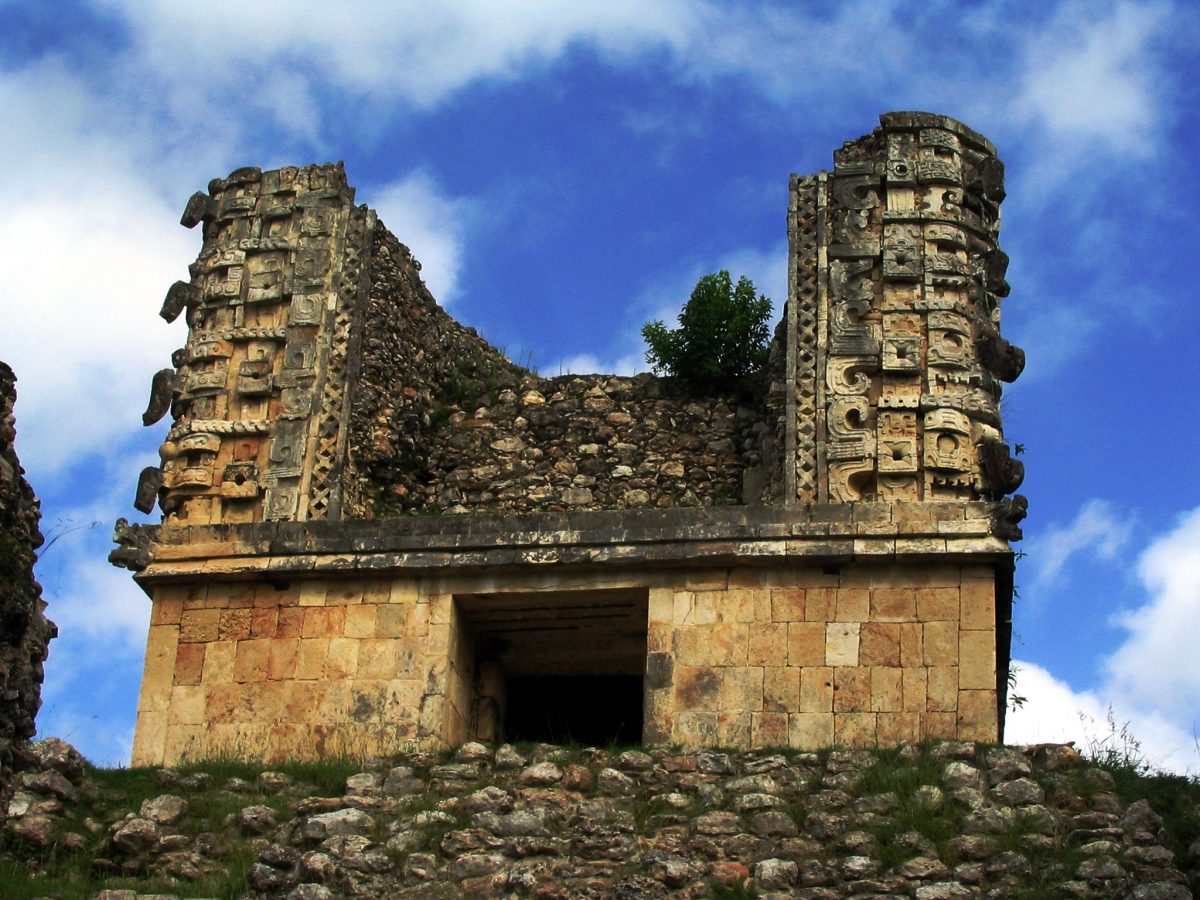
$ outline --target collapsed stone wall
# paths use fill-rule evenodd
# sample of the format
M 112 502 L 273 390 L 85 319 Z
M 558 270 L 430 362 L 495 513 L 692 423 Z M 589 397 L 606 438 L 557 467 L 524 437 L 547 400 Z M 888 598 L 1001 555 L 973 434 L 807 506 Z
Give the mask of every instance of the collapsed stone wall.
M 668 380 L 650 376 L 573 375 L 545 378 L 517 366 L 473 331 L 452 319 L 438 305 L 419 277 L 420 264 L 381 224 L 374 233 L 367 320 L 351 414 L 346 514 L 361 517 L 413 514 L 725 505 L 743 503 L 743 472 L 760 464 L 763 437 L 769 430 L 760 401 L 743 403 L 738 396 L 681 396 Z
M 35 716 L 40 705 L 40 691 L 49 640 L 58 634 L 55 625 L 45 617 L 41 590 L 33 575 L 34 552 L 42 543 L 39 502 L 24 476 L 14 446 L 16 432 L 13 412 L 16 396 L 16 379 L 10 367 L 0 361 L 0 822 L 5 818 L 7 790 L 13 775 L 30 761 L 21 745 L 35 734 Z

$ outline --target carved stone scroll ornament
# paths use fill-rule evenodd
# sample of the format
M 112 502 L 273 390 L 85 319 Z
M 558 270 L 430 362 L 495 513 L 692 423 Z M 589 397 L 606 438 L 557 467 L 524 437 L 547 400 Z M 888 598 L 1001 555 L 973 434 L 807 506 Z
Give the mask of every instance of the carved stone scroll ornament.
M 201 222 L 209 222 L 215 218 L 217 211 L 217 203 L 214 198 L 202 192 L 196 192 L 189 199 L 180 220 L 180 224 L 189 229 L 193 228 Z
M 995 536 L 1008 541 L 1017 541 L 1023 539 L 1023 533 L 1018 524 L 1027 516 L 1028 508 L 1028 499 L 1022 495 L 1016 495 L 996 502 L 993 509 L 992 526 L 992 532 Z
M 173 395 L 178 385 L 177 375 L 174 369 L 162 369 L 155 374 L 152 381 L 151 394 L 146 411 L 142 415 L 143 426 L 149 426 L 159 421 L 169 411 Z
M 185 308 L 191 308 L 197 306 L 200 301 L 200 293 L 198 289 L 187 282 L 177 281 L 169 288 L 160 311 L 160 316 L 169 323 L 174 321 Z
M 130 525 L 125 518 L 118 518 L 114 527 L 113 541 L 119 546 L 108 554 L 108 561 L 112 564 L 135 571 L 141 571 L 151 563 L 153 543 L 158 531 L 157 527 L 142 525 Z
M 990 494 L 997 498 L 1014 491 L 1020 486 L 1024 477 L 1024 466 L 1022 462 L 1013 458 L 1009 447 L 1000 441 L 990 441 L 982 444 L 980 448 L 980 456 L 984 474 Z
M 140 474 L 134 503 L 134 507 L 141 512 L 148 514 L 152 511 L 163 483 L 163 472 L 159 467 L 151 466 L 143 469 Z

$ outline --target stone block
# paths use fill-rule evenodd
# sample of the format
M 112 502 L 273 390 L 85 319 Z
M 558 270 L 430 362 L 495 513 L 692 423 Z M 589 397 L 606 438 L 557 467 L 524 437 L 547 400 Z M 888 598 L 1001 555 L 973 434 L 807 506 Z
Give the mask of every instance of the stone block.
M 297 661 L 295 677 L 302 680 L 320 679 L 324 677 L 325 660 L 329 642 L 328 638 L 301 639 Z
M 777 712 L 791 712 L 800 710 L 800 691 L 801 669 L 789 666 L 768 666 L 763 668 L 763 710 Z
M 959 599 L 960 589 L 956 587 L 921 588 L 917 592 L 917 614 L 919 619 L 923 621 L 942 620 L 957 620 L 959 616 Z
M 901 712 L 903 707 L 902 670 L 897 667 L 876 666 L 869 669 L 871 681 L 871 704 L 870 709 L 875 712 Z
M 875 713 L 867 712 L 847 712 L 834 714 L 834 720 L 835 730 L 834 739 L 837 746 L 848 748 L 872 748 L 877 746 L 877 736 L 876 729 L 877 717 Z
M 996 624 L 995 595 L 994 580 L 990 577 L 986 579 L 964 578 L 961 589 L 961 625 L 962 629 L 977 630 L 994 629 Z
M 702 591 L 674 593 L 674 621 L 676 625 L 713 625 L 717 619 L 717 602 L 716 598 L 724 596 L 725 592 Z
M 390 604 L 407 605 L 417 603 L 419 599 L 418 583 L 410 579 L 394 579 L 390 585 L 386 602 Z
M 220 610 L 218 633 L 218 640 L 238 641 L 250 638 L 253 613 L 252 608 L 240 608 Z
M 875 621 L 894 622 L 905 622 L 914 620 L 916 616 L 916 592 L 911 588 L 874 588 L 871 592 L 871 619 Z
M 164 759 L 172 764 L 184 763 L 205 758 L 206 742 L 209 726 L 196 724 L 173 724 L 168 727 L 164 748 Z
M 994 690 L 963 690 L 959 692 L 957 715 L 957 738 L 964 740 L 987 742 L 994 742 L 998 740 L 996 694 Z
M 232 683 L 205 686 L 205 705 L 207 721 L 215 725 L 236 722 L 242 718 L 241 712 L 245 705 L 243 701 L 244 685 Z
M 788 624 L 782 623 L 756 624 L 749 625 L 749 637 L 748 664 L 756 666 L 777 666 L 786 664 L 788 660 Z
M 407 609 L 406 630 L 407 637 L 420 638 L 427 635 L 431 622 L 430 605 L 426 602 L 422 601 L 413 603 L 401 608 Z
M 788 626 L 788 665 L 793 666 L 824 666 L 826 659 L 826 625 L 821 622 L 790 622 Z
M 277 632 L 279 611 L 275 608 L 256 608 L 251 611 L 252 615 L 250 637 L 255 638 L 274 638 Z
M 750 623 L 755 621 L 755 611 L 761 598 L 769 598 L 770 594 L 768 590 L 742 588 L 728 590 L 722 599 L 717 603 L 716 608 L 717 621 L 724 623 Z
M 178 625 L 181 620 L 184 605 L 182 599 L 167 597 L 160 600 L 157 594 L 152 606 L 151 625 Z
M 453 596 L 449 594 L 433 594 L 428 597 L 430 612 L 430 625 L 449 625 L 454 617 L 454 607 Z
M 305 609 L 302 633 L 302 638 L 335 638 L 343 635 L 346 612 L 345 607 L 310 607 Z
M 876 735 L 880 747 L 898 746 L 903 743 L 917 743 L 922 739 L 921 730 L 921 717 L 919 712 L 881 712 L 877 714 L 876 729 Z
M 172 724 L 200 724 L 207 721 L 206 712 L 206 698 L 205 689 L 198 685 L 177 685 L 172 688 L 169 717 Z
M 871 710 L 871 669 L 859 667 L 837 667 L 833 669 L 834 676 L 833 709 L 835 713 L 852 712 L 865 712 Z
M 902 709 L 906 712 L 919 713 L 928 709 L 927 688 L 927 681 L 928 669 L 917 667 L 906 667 L 902 669 Z
M 301 640 L 297 638 L 283 638 L 271 640 L 267 663 L 267 677 L 271 680 L 284 680 L 293 678 L 296 672 Z
M 923 626 L 919 623 L 909 623 L 899 623 L 901 640 L 901 665 L 905 667 L 920 667 L 924 665 Z
M 175 685 L 195 685 L 201 682 L 204 663 L 206 644 L 181 644 L 177 649 L 173 681 Z
M 284 704 L 282 715 L 284 721 L 307 725 L 315 722 L 316 712 L 323 704 L 327 686 L 323 681 L 293 681 L 281 683 L 285 685 L 284 694 Z
M 859 664 L 866 666 L 899 666 L 901 662 L 901 623 L 864 622 L 860 629 Z
M 276 637 L 281 638 L 297 638 L 302 637 L 304 617 L 307 609 L 298 606 L 281 608 L 278 613 Z
M 749 643 L 749 625 L 742 623 L 717 623 L 710 628 L 708 641 L 709 647 L 708 662 L 713 665 L 722 666 L 743 666 L 747 663 Z
M 392 679 L 397 677 L 398 671 L 397 661 L 399 642 L 392 639 L 367 639 L 359 642 L 357 666 L 357 677 L 369 679 Z
M 771 618 L 777 622 L 796 622 L 805 620 L 805 590 L 797 588 L 777 588 L 772 590 L 770 594 L 771 604 Z
M 723 679 L 719 671 L 707 666 L 685 666 L 677 664 L 675 668 L 675 707 L 677 711 L 702 711 L 715 712 L 720 709 Z
M 729 571 L 725 569 L 713 569 L 709 570 L 689 570 L 684 577 L 684 588 L 690 591 L 695 590 L 726 590 L 729 586 Z
M 832 587 L 810 587 L 805 589 L 805 620 L 812 622 L 829 622 L 834 620 L 836 615 L 836 603 L 838 588 Z
M 668 588 L 650 588 L 648 599 L 648 623 L 673 623 L 674 601 L 674 592 Z
M 219 641 L 206 645 L 205 659 L 202 680 L 204 684 L 230 683 L 234 681 L 234 671 L 237 643 L 232 641 Z
M 824 713 L 833 711 L 834 681 L 834 671 L 831 667 L 815 666 L 800 669 L 800 687 L 798 711 L 809 713 Z
M 722 672 L 722 684 L 720 696 L 720 709 L 724 711 L 761 711 L 763 707 L 763 687 L 764 677 L 762 667 L 729 667 Z
M 402 605 L 384 604 L 376 607 L 375 633 L 377 637 L 396 638 L 409 634 L 409 621 L 412 608 Z M 423 635 L 428 633 L 429 620 L 428 615 L 429 609 L 428 604 L 418 604 L 424 610 L 424 628 Z
M 338 580 L 329 582 L 326 589 L 324 605 L 331 607 L 336 606 L 348 606 L 362 603 L 366 585 L 362 580 L 356 579 Z
M 947 621 L 936 621 L 923 624 L 924 663 L 928 666 L 950 666 L 958 664 L 958 629 L 957 622 Z
M 868 620 L 870 609 L 870 590 L 863 588 L 848 587 L 838 589 L 836 596 L 835 609 L 836 620 L 842 622 L 864 622 Z
M 719 746 L 740 749 L 749 749 L 751 745 L 752 733 L 752 712 L 726 711 L 717 714 L 717 742 Z
M 686 748 L 694 748 L 718 746 L 718 737 L 717 714 L 713 712 L 691 711 L 676 711 L 672 736 L 673 741 Z
M 343 635 L 348 638 L 372 638 L 376 636 L 375 627 L 377 610 L 381 607 L 373 604 L 367 605 L 361 604 L 347 608 Z
M 139 710 L 137 718 L 130 765 L 137 767 L 148 766 L 160 766 L 164 764 L 164 752 L 168 727 L 167 711 L 163 710 Z
M 759 748 L 779 748 L 789 746 L 789 715 L 784 712 L 756 712 L 751 715 L 752 739 L 752 746 Z
M 791 748 L 806 750 L 815 750 L 834 746 L 834 714 L 830 712 L 810 713 L 808 711 L 789 714 L 789 728 L 788 743 Z
M 703 665 L 707 663 L 709 654 L 707 637 L 709 629 L 704 627 L 675 627 L 672 637 L 673 649 L 677 663 L 684 665 Z
M 211 585 L 208 596 L 209 601 L 217 599 L 216 594 L 222 595 L 225 607 L 229 609 L 249 609 L 253 607 L 256 588 L 256 584 L 251 582 L 233 583 L 222 586 Z
M 261 681 L 267 679 L 269 654 L 272 641 L 263 639 L 237 641 L 234 668 L 234 680 L 238 682 L 250 682 Z
M 996 689 L 995 633 L 991 631 L 964 631 L 959 633 L 959 690 L 979 690 Z
M 838 667 L 857 666 L 859 662 L 860 623 L 828 623 L 826 627 L 826 644 L 825 665 Z
M 923 714 L 924 730 L 923 738 L 937 740 L 954 740 L 957 736 L 957 714 L 953 712 L 929 711 Z
M 650 621 L 647 628 L 647 653 L 664 652 L 669 652 L 673 645 L 674 626 L 668 623 Z
M 221 610 L 213 609 L 185 609 L 181 615 L 181 619 L 179 627 L 179 643 L 209 642 L 217 640 L 220 615 Z
M 281 582 L 261 582 L 256 585 L 254 596 L 254 607 L 260 609 L 273 608 L 277 609 L 282 607 L 299 605 L 300 586 L 280 583 Z
M 929 711 L 952 712 L 957 708 L 958 690 L 958 667 L 931 667 L 927 670 L 927 698 Z
M 150 626 L 148 635 L 144 669 L 138 707 L 140 716 L 142 710 L 165 711 L 169 706 L 176 662 L 177 650 L 179 646 L 180 626 L 170 625 Z
M 324 606 L 328 583 L 325 579 L 317 579 L 306 581 L 301 585 L 297 604 L 304 607 L 311 607 Z

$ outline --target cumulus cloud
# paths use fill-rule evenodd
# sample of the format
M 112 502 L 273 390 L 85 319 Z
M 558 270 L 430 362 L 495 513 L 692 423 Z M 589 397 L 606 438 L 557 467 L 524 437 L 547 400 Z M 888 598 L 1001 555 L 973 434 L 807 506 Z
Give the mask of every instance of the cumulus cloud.
M 1017 693 L 1029 699 L 1024 707 L 1011 714 L 1005 737 L 1011 742 L 1074 740 L 1085 746 L 1121 744 L 1131 737 L 1154 765 L 1178 771 L 1200 769 L 1195 735 L 1200 724 L 1200 668 L 1194 652 L 1195 623 L 1200 617 L 1200 510 L 1200 506 L 1182 515 L 1169 530 L 1153 539 L 1138 557 L 1136 569 L 1146 601 L 1116 617 L 1115 625 L 1127 633 L 1119 647 L 1101 663 L 1102 678 L 1094 688 L 1078 691 L 1033 663 L 1017 661 Z M 1063 561 L 1085 541 L 1098 542 L 1113 554 L 1126 543 L 1126 533 L 1113 527 L 1112 510 L 1095 500 L 1084 507 L 1073 526 L 1061 531 L 1060 557 Z
M 1197 772 L 1200 766 L 1193 734 L 1152 708 L 1145 708 L 1132 703 L 1109 686 L 1093 690 L 1076 690 L 1040 666 L 1023 660 L 1013 660 L 1017 671 L 1015 692 L 1027 699 L 1017 710 L 1010 710 L 1006 718 L 1005 741 L 1010 744 L 1053 742 L 1061 743 L 1072 742 L 1082 751 L 1104 754 L 1110 750 L 1119 757 L 1123 755 L 1134 761 L 1141 759 L 1156 769 L 1180 772 Z
M 13 140 L 0 171 L 0 242 L 8 259 L 21 262 L 7 267 L 1 302 L 5 326 L 0 335 L 0 354 L 16 371 L 19 381 L 18 418 L 26 467 L 35 475 L 51 474 L 81 455 L 108 448 L 138 427 L 138 416 L 148 397 L 149 373 L 169 363 L 169 352 L 183 340 L 182 322 L 169 327 L 154 317 L 167 286 L 187 273 L 186 264 L 195 255 L 197 238 L 175 224 L 179 214 L 151 188 L 128 149 L 97 123 L 88 92 L 79 82 L 52 65 L 0 76 L 0 104 Z
M 365 199 L 392 233 L 400 237 L 422 264 L 422 277 L 433 295 L 443 305 L 450 303 L 457 293 L 457 281 L 463 258 L 466 226 L 475 209 L 475 203 L 469 199 L 448 197 L 427 173 L 415 172 L 404 179 L 371 192 Z
M 1180 517 L 1173 529 L 1153 542 L 1138 560 L 1137 572 L 1151 602 L 1119 616 L 1118 624 L 1129 633 L 1121 647 L 1107 661 L 1106 670 L 1110 684 L 1121 686 L 1123 694 L 1140 707 L 1161 710 L 1179 719 L 1190 720 L 1193 726 L 1200 724 L 1200 666 L 1195 653 L 1196 624 L 1200 619 L 1200 511 L 1200 506 Z
M 1061 5 L 1047 28 L 1029 36 L 1024 48 L 1020 88 L 1014 103 L 1015 114 L 1049 133 L 1052 137 L 1084 144 L 1099 141 L 1120 152 L 1141 156 L 1150 155 L 1154 146 L 1154 127 L 1161 118 L 1159 70 L 1147 61 L 1155 58 L 1154 44 L 1168 20 L 1168 9 L 1164 4 L 1122 2 L 1098 15 L 1094 3 L 1068 3 Z
M 1048 584 L 1057 577 L 1072 558 L 1082 552 L 1095 559 L 1112 560 L 1128 541 L 1132 526 L 1127 517 L 1119 517 L 1108 502 L 1093 498 L 1084 504 L 1071 522 L 1064 526 L 1052 526 L 1034 541 L 1032 555 L 1039 567 L 1036 576 L 1037 584 Z

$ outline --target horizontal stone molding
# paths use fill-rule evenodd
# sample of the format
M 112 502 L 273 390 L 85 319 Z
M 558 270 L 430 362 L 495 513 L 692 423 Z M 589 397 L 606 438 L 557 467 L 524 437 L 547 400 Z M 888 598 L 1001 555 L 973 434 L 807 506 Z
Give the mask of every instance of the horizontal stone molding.
M 159 528 L 154 536 L 152 561 L 137 577 L 144 584 L 192 577 L 262 573 L 274 577 L 311 572 L 411 572 L 454 569 L 475 570 L 523 566 L 662 565 L 776 564 L 783 560 L 836 561 L 972 557 L 1000 560 L 1013 556 L 1007 542 L 993 535 L 994 503 L 979 502 L 931 504 L 916 502 L 733 507 L 639 511 L 587 511 L 496 516 L 454 516 L 330 522 L 280 522 Z

